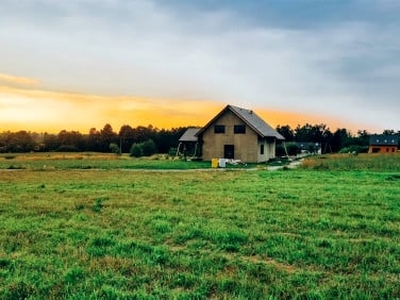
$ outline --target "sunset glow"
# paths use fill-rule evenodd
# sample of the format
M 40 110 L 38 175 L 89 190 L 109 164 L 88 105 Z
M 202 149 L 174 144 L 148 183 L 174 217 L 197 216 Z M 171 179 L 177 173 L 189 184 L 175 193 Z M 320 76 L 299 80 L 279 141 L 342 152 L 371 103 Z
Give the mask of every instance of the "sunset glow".
M 116 131 L 123 125 L 140 126 L 152 125 L 158 128 L 168 128 L 186 126 L 203 126 L 228 103 L 208 100 L 193 101 L 173 99 L 162 99 L 127 96 L 105 96 L 49 91 L 37 89 L 25 89 L 4 86 L 0 86 L 0 129 L 5 130 L 24 130 L 40 132 L 49 132 L 56 133 L 62 130 L 76 130 L 86 133 L 93 127 L 100 129 L 107 123 L 111 124 Z M 297 124 L 314 123 L 323 123 L 327 119 L 311 115 L 265 109 L 254 107 L 246 107 L 253 109 L 273 126 L 288 124 L 294 128 Z M 331 119 L 331 124 L 338 125 L 337 121 Z

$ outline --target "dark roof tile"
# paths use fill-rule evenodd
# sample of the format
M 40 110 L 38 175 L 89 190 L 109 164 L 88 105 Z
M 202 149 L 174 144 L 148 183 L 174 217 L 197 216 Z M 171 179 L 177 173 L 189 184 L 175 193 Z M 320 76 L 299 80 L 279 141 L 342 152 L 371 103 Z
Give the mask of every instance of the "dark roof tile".
M 196 135 L 200 130 L 202 128 L 193 127 L 189 127 L 179 139 L 179 142 L 197 142 L 198 140 L 197 136 Z
M 256 132 L 259 136 L 264 137 L 273 137 L 279 140 L 284 140 L 285 138 L 274 129 L 261 118 L 252 110 L 246 109 L 231 105 L 228 105 L 208 123 L 196 134 L 197 136 L 203 132 L 216 120 L 227 110 L 229 110 L 233 113 Z
M 398 146 L 399 144 L 399 137 L 396 135 L 387 135 L 381 134 L 379 135 L 371 135 L 369 140 L 370 146 Z

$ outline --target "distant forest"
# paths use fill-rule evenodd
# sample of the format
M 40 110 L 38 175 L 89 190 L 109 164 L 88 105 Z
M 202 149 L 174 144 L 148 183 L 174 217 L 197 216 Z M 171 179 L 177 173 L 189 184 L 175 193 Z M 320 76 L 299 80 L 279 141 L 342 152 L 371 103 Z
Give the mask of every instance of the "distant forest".
M 0 153 L 37 152 L 47 152 L 51 151 L 68 152 L 90 151 L 99 152 L 130 153 L 139 145 L 150 147 L 149 151 L 145 151 L 144 155 L 155 153 L 173 153 L 176 149 L 179 143 L 179 139 L 188 127 L 183 127 L 168 129 L 159 129 L 151 125 L 147 126 L 138 126 L 134 128 L 128 125 L 123 125 L 118 132 L 115 132 L 110 124 L 106 124 L 100 131 L 92 127 L 87 134 L 83 134 L 78 131 L 71 131 L 63 130 L 56 134 L 30 132 L 24 130 L 15 132 L 5 131 L 0 133 Z M 285 137 L 286 146 L 290 149 L 290 152 L 296 152 L 296 142 L 309 142 L 318 143 L 321 147 L 322 153 L 349 152 L 365 152 L 368 147 L 370 133 L 364 130 L 359 130 L 356 135 L 351 134 L 350 131 L 344 128 L 332 132 L 325 124 L 317 124 L 313 125 L 307 124 L 293 128 L 288 125 L 278 125 L 276 130 Z M 385 130 L 382 134 L 396 135 L 400 135 L 400 131 L 390 130 Z M 281 152 L 283 148 L 278 146 L 276 152 Z

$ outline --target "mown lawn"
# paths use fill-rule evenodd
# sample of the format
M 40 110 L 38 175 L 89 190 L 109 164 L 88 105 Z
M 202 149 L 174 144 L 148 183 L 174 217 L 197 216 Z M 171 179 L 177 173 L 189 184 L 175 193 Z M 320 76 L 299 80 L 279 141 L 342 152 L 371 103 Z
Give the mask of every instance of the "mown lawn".
M 395 299 L 400 297 L 400 170 L 359 171 L 321 170 L 310 169 L 271 171 L 262 170 L 190 171 L 176 172 L 115 169 L 102 170 L 44 169 L 0 170 L 0 299 L 209 299 L 290 299 L 294 298 L 331 299 Z

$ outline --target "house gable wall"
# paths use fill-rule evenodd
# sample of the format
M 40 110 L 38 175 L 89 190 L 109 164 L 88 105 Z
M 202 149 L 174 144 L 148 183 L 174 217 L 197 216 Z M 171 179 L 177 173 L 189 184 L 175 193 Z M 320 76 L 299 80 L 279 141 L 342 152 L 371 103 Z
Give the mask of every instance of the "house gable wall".
M 242 120 L 229 110 L 226 110 L 222 115 L 211 124 L 202 134 L 202 156 L 204 160 L 210 160 L 213 158 L 224 158 L 224 145 L 234 145 L 234 159 L 239 159 L 244 162 L 262 162 L 274 157 L 275 153 L 275 140 L 272 138 L 272 142 L 268 139 L 260 139 L 257 133 L 251 128 L 245 124 Z M 234 125 L 246 125 L 246 133 L 234 133 Z M 225 133 L 214 133 L 214 125 L 225 125 Z M 260 154 L 260 144 L 264 144 L 264 155 Z

